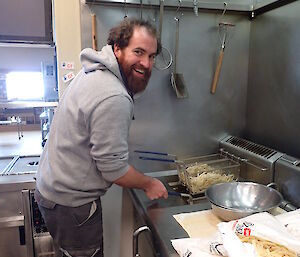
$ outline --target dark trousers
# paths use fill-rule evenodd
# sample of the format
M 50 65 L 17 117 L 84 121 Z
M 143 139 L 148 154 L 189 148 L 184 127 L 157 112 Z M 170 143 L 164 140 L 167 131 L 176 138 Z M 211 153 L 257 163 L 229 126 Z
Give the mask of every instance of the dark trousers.
M 69 257 L 103 257 L 103 238 L 102 215 L 102 211 L 100 198 L 90 203 L 77 207 L 70 207 L 59 205 L 44 198 L 37 189 L 35 192 L 35 197 L 48 230 L 54 241 L 56 256 L 60 257 L 64 256 Z

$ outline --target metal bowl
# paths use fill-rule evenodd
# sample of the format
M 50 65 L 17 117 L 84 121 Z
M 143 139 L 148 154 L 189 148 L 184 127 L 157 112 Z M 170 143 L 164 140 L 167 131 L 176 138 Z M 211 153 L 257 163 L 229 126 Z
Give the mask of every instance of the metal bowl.
M 280 193 L 276 190 L 270 187 L 260 184 L 249 182 L 231 182 L 229 183 L 221 183 L 210 186 L 206 191 L 206 198 L 210 201 L 212 208 L 212 212 L 217 216 L 223 220 L 228 221 L 242 218 L 252 214 L 262 212 L 269 211 L 279 206 L 282 201 L 282 197 Z

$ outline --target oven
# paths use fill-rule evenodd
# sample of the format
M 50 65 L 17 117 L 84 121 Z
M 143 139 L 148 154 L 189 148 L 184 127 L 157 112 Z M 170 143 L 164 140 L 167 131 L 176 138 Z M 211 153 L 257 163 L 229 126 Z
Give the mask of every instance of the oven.
M 35 183 L 32 181 L 19 181 L 15 181 L 16 177 L 13 176 L 15 182 L 8 181 L 7 177 L 0 177 L 1 182 L 0 187 L 0 203 L 1 207 L 0 214 L 0 247 L 1 257 L 54 257 L 54 250 L 52 238 L 48 232 L 34 197 L 34 191 Z M 6 183 L 4 183 L 3 178 L 6 178 Z M 20 179 L 21 175 L 17 177 Z
M 1 257 L 54 257 L 54 252 L 53 241 L 46 227 L 34 197 L 35 183 L 35 176 L 38 165 L 39 156 L 14 156 L 1 159 L 2 167 L 0 171 L 0 249 Z
M 22 187 L 32 188 L 35 186 L 29 182 L 22 181 L 22 183 L 15 183 L 11 177 L 0 177 L 0 207 L 1 205 L 0 214 L 0 247 L 1 257 L 33 257 L 33 246 L 32 229 L 30 223 L 30 216 L 28 216 L 29 210 L 29 206 L 25 204 L 22 192 Z
M 37 204 L 34 197 L 34 190 L 22 190 L 23 199 L 23 203 L 26 211 L 25 215 L 30 218 L 28 218 L 28 237 L 31 237 L 33 244 L 32 244 L 34 255 L 36 257 L 54 257 L 55 255 L 53 244 L 53 240 L 48 231 Z

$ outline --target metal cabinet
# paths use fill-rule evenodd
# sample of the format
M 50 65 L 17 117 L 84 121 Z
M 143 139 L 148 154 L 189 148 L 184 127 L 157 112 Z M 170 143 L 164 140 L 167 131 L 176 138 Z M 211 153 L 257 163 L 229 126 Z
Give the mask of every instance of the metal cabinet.
M 285 155 L 276 161 L 275 166 L 275 178 L 274 180 L 277 185 L 279 190 L 282 194 L 287 203 L 285 204 L 294 206 L 299 209 L 300 205 L 300 201 L 299 197 L 300 193 L 300 159 L 295 158 L 291 156 Z
M 121 246 L 120 257 L 155 257 L 157 256 L 153 242 L 153 236 L 151 232 L 148 228 L 142 214 L 141 210 L 135 206 L 129 192 L 131 190 L 123 189 L 122 206 L 122 213 L 121 242 Z
M 159 256 L 156 253 L 153 243 L 153 237 L 152 233 L 150 229 L 141 218 L 141 216 L 140 218 L 136 212 L 135 213 L 135 224 L 134 224 L 136 228 L 133 234 L 133 256 L 136 257 L 155 257 Z
M 52 238 L 47 230 L 34 198 L 35 181 L 33 177 L 34 174 L 27 174 L 25 175 L 10 175 L 0 176 L 0 252 L 1 257 L 54 257 L 54 250 Z
M 25 199 L 20 186 L 7 180 L 7 184 L 0 184 L 0 247 L 1 257 L 33 257 L 33 242 L 31 234 L 30 216 L 28 216 L 30 212 L 29 205 L 26 205 Z M 26 186 L 31 186 L 30 183 Z M 3 178 L 9 178 L 7 177 L 0 177 Z

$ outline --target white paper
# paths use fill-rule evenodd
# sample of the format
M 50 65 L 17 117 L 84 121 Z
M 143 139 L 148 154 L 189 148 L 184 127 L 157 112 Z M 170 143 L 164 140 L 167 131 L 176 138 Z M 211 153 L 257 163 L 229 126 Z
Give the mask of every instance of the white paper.
M 218 224 L 218 228 L 222 235 L 224 246 L 227 251 L 229 257 L 239 256 L 234 254 L 241 245 L 237 242 L 241 242 L 238 238 L 235 233 L 238 233 L 245 236 L 251 235 L 267 240 L 277 243 L 284 246 L 293 251 L 300 253 L 300 241 L 288 231 L 284 224 L 283 225 L 279 219 L 269 213 L 263 212 L 264 213 L 259 213 L 243 218 L 239 220 L 227 222 L 223 222 Z M 296 219 L 298 221 L 298 225 L 300 225 L 299 213 Z M 251 254 L 248 249 L 244 254 Z M 233 239 L 236 238 L 237 240 Z
M 236 234 L 236 233 L 240 233 L 243 235 L 251 235 L 283 245 L 299 254 L 300 252 L 300 209 L 295 211 L 282 214 L 275 216 L 265 212 L 252 215 L 238 220 L 227 222 L 221 222 L 217 225 L 218 231 L 213 235 L 208 237 L 194 238 L 175 239 L 171 241 L 174 248 L 181 257 L 193 256 L 210 257 L 218 255 L 232 257 L 257 257 L 254 246 L 248 243 L 242 243 Z M 177 216 L 178 220 L 182 220 L 187 214 Z M 220 253 L 214 249 L 210 250 L 216 245 L 219 247 Z

